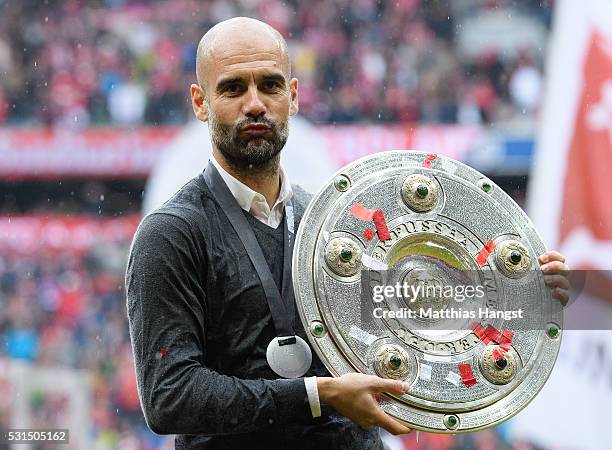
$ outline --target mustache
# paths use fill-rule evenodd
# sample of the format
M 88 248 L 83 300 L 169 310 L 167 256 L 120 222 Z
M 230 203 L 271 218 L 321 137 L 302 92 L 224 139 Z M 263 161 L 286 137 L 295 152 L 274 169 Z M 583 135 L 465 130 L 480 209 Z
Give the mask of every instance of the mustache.
M 239 131 L 240 130 L 249 125 L 257 123 L 260 124 L 264 124 L 268 126 L 274 130 L 278 129 L 277 123 L 263 116 L 256 117 L 248 117 L 240 121 L 235 125 L 235 129 Z

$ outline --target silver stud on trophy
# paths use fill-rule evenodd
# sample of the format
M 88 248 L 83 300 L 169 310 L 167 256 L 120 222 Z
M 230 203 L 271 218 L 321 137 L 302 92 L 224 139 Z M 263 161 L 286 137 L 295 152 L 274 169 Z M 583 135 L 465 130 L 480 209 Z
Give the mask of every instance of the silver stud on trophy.
M 376 373 L 381 377 L 399 380 L 404 380 L 408 374 L 410 361 L 407 353 L 402 347 L 395 345 L 383 345 L 378 351 L 374 360 L 374 365 Z
M 480 368 L 485 378 L 490 382 L 497 385 L 504 385 L 510 382 L 515 376 L 517 372 L 517 364 L 513 352 L 509 351 L 506 352 L 495 346 L 489 346 L 484 349 L 481 355 L 479 363 L 480 364 Z
M 361 249 L 354 241 L 348 238 L 335 238 L 329 242 L 325 249 L 325 259 L 329 268 L 338 275 L 348 277 L 356 274 L 361 268 Z
M 495 253 L 495 261 L 497 268 L 507 276 L 513 278 L 519 278 L 526 274 L 531 267 L 531 258 L 526 248 L 519 241 L 513 240 L 508 240 L 500 243 L 497 247 Z
M 435 183 L 427 176 L 420 174 L 414 174 L 408 176 L 404 182 L 401 189 L 402 198 L 408 207 L 413 210 L 419 212 L 426 212 L 433 208 L 437 197 L 437 189 Z

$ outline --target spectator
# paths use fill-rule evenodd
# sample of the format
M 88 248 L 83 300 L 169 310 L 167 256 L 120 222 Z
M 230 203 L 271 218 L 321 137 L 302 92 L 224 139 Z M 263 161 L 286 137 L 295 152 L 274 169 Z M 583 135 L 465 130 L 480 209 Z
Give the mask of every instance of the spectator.
M 478 105 L 483 121 L 488 122 L 504 115 L 534 111 L 539 101 L 541 67 L 539 62 L 524 63 L 490 53 L 484 54 L 475 69 L 469 61 L 461 61 L 454 50 L 456 34 L 461 25 L 460 15 L 473 14 L 476 7 L 462 8 L 450 2 L 431 2 L 404 0 L 398 2 L 327 0 L 308 2 L 265 0 L 255 2 L 176 0 L 171 3 L 128 0 L 97 2 L 65 1 L 42 5 L 37 2 L 0 2 L 0 122 L 76 126 L 97 125 L 178 124 L 189 120 L 191 107 L 185 87 L 193 81 L 196 41 L 203 30 L 220 20 L 232 15 L 246 15 L 260 17 L 283 31 L 294 54 L 294 72 L 303 84 L 300 113 L 316 122 L 399 121 L 421 120 L 446 123 L 474 120 L 473 105 Z M 511 6 L 521 8 L 548 26 L 550 21 L 550 4 L 541 7 L 523 2 Z M 466 75 L 454 79 L 456 71 Z M 496 8 L 507 3 L 495 2 Z

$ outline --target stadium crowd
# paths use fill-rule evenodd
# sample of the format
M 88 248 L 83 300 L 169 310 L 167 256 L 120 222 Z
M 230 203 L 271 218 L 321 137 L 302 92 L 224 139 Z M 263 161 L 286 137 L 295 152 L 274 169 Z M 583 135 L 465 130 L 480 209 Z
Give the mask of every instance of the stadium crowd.
M 514 1 L 443 1 L 317 0 L 310 2 L 291 0 L 212 0 L 208 1 L 78 0 L 0 0 L 0 123 L 32 125 L 123 125 L 183 123 L 192 116 L 187 87 L 195 80 L 194 71 L 196 44 L 205 30 L 218 21 L 237 14 L 262 18 L 280 30 L 289 42 L 295 75 L 300 79 L 300 113 L 317 123 L 341 123 L 362 121 L 455 123 L 502 122 L 517 115 L 534 113 L 538 108 L 542 74 L 542 48 L 523 48 L 519 53 L 508 53 L 484 46 L 478 54 L 466 58 L 457 51 L 457 38 L 464 32 L 463 19 L 486 10 L 508 11 L 508 18 L 523 26 L 511 13 L 518 12 L 548 28 L 552 2 Z
M 64 367 L 87 370 L 91 375 L 91 407 L 90 414 L 91 432 L 97 449 L 121 448 L 120 442 L 138 439 L 140 446 L 127 448 L 158 448 L 162 439 L 147 430 L 139 407 L 127 323 L 123 290 L 123 275 L 130 239 L 115 241 L 98 241 L 84 251 L 40 249 L 32 253 L 2 251 L 0 261 L 0 358 L 30 361 L 41 367 Z M 28 400 L 34 416 L 47 417 L 46 428 L 57 421 L 50 418 L 63 416 L 58 404 L 63 402 L 57 394 L 34 391 Z

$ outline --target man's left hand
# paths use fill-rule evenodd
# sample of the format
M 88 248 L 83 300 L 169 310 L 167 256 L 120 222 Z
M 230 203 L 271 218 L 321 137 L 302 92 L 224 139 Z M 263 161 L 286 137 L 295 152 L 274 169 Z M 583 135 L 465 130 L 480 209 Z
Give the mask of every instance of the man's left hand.
M 538 261 L 541 265 L 541 269 L 544 275 L 545 284 L 551 289 L 553 298 L 557 299 L 565 306 L 569 299 L 569 292 L 570 284 L 568 279 L 569 267 L 565 262 L 565 257 L 556 251 L 548 251 L 538 257 Z

